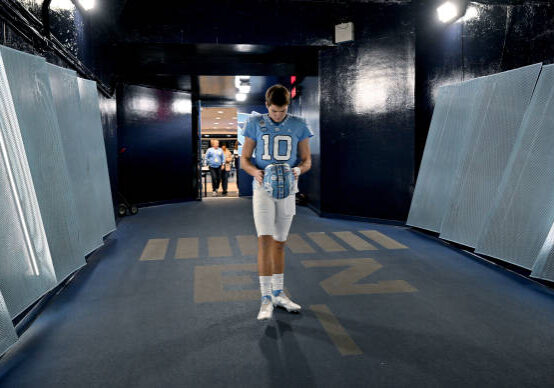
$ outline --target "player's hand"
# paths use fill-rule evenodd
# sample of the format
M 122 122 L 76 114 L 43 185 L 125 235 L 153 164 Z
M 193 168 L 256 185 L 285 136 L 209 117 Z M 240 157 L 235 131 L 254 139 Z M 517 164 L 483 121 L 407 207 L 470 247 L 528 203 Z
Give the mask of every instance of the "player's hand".
M 301 173 L 301 171 L 299 167 L 294 167 L 292 170 L 296 180 L 297 179 L 298 179 Z
M 263 180 L 264 172 L 263 170 L 257 170 L 253 176 L 255 180 L 261 184 L 263 184 Z

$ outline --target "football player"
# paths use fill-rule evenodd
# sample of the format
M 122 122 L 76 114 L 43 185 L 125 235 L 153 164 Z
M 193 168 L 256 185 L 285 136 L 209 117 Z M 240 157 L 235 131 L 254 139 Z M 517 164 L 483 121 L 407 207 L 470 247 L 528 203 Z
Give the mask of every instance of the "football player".
M 290 312 L 298 312 L 302 307 L 291 301 L 284 292 L 284 248 L 296 208 L 295 195 L 298 190 L 298 177 L 308 171 L 311 166 L 309 139 L 313 134 L 303 119 L 289 114 L 290 96 L 288 89 L 281 85 L 275 85 L 266 90 L 265 101 L 268 110 L 267 114 L 251 116 L 247 121 L 244 132 L 245 139 L 240 162 L 242 168 L 253 177 L 253 215 L 258 238 L 258 267 L 261 296 L 261 305 L 257 320 L 266 320 L 272 317 L 274 307 L 281 307 Z

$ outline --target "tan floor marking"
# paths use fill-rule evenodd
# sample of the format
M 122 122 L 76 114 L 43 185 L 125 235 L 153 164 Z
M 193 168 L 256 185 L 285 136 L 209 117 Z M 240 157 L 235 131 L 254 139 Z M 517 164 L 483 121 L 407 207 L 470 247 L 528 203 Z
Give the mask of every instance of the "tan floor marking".
M 345 329 L 340 323 L 336 316 L 330 310 L 327 305 L 322 304 L 318 305 L 311 305 L 310 308 L 315 314 L 327 334 L 335 345 L 342 356 L 359 355 L 363 354 L 361 350 L 349 335 Z
M 164 260 L 167 250 L 170 239 L 149 239 L 144 249 L 140 258 L 140 261 L 160 260 Z
M 233 271 L 243 271 L 257 273 L 257 265 L 254 263 L 250 264 L 235 264 L 207 266 L 196 266 L 194 270 L 194 303 L 239 301 L 248 300 L 260 300 L 260 291 L 252 276 L 244 275 L 224 275 L 224 272 Z M 246 290 L 225 290 L 224 285 L 242 285 L 250 285 L 254 288 Z
M 286 246 L 294 253 L 315 253 L 315 251 L 300 235 L 296 234 L 290 234 L 287 240 Z
M 309 237 L 322 249 L 327 252 L 332 252 L 345 251 L 347 250 L 335 241 L 330 238 L 326 233 L 322 232 L 313 232 L 311 233 L 307 233 L 308 237 Z
M 190 259 L 199 257 L 199 237 L 193 237 L 191 238 L 179 238 L 177 244 L 175 256 L 176 259 Z
M 365 230 L 361 231 L 358 231 L 362 234 L 381 245 L 387 249 L 408 249 L 408 247 L 385 235 L 377 231 L 373 230 Z
M 233 256 L 229 241 L 227 237 L 208 237 L 208 247 L 209 257 L 222 257 Z
M 254 255 L 258 254 L 257 253 L 257 236 L 253 235 L 239 235 L 241 236 L 236 236 L 237 241 L 241 252 L 243 256 Z
M 343 231 L 341 232 L 333 232 L 336 236 L 353 248 L 358 251 L 373 250 L 377 250 L 377 248 L 373 245 L 351 232 L 349 231 Z
M 360 280 L 372 274 L 382 268 L 382 265 L 370 258 L 357 258 L 353 259 L 313 260 L 309 260 L 301 261 L 305 268 L 324 267 L 344 267 L 349 267 L 325 279 L 320 282 L 321 287 L 330 295 L 348 295 L 371 294 L 406 293 L 418 291 L 407 282 L 402 280 L 397 280 L 379 281 L 375 283 L 356 283 Z

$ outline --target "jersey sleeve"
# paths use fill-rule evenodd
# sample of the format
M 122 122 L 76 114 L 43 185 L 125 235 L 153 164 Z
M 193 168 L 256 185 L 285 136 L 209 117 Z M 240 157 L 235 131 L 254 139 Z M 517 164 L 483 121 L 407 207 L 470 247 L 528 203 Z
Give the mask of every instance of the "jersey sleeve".
M 244 136 L 252 139 L 256 142 L 256 131 L 255 120 L 252 119 L 254 118 L 249 118 L 246 123 L 244 131 Z
M 314 135 L 312 131 L 307 124 L 306 120 L 304 119 L 300 119 L 301 124 L 301 128 L 299 138 L 298 142 L 299 141 L 301 141 L 307 138 L 315 136 Z

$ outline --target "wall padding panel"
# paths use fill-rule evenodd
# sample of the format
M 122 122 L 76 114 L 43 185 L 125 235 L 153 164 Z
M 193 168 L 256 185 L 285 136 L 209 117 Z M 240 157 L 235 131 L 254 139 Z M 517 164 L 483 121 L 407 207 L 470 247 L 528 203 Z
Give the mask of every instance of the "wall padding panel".
M 492 92 L 489 98 L 484 100 L 485 110 L 481 118 L 479 114 L 475 122 L 474 134 L 467 146 L 467 153 L 456 178 L 456 182 L 453 187 L 450 205 L 441 226 L 441 238 L 472 247 L 476 246 L 488 214 L 493 205 L 496 194 L 518 135 L 525 112 L 528 106 L 542 66 L 541 63 L 485 77 L 484 82 L 488 82 L 487 86 Z
M 81 123 L 83 143 L 87 145 L 86 149 L 87 153 L 86 157 L 90 167 L 90 179 L 94 183 L 95 194 L 94 196 L 95 202 L 94 206 L 99 214 L 100 223 L 98 226 L 102 238 L 116 229 L 112 198 L 106 154 L 103 133 L 96 82 L 78 78 L 78 85 L 80 97 L 81 113 Z
M 428 137 L 407 224 L 436 232 L 439 232 L 445 215 L 449 208 L 453 185 L 462 161 L 467 152 L 467 145 L 471 138 L 483 105 L 483 99 L 487 99 L 487 81 L 480 79 L 468 81 L 458 84 L 440 87 Z
M 554 66 L 550 65 L 543 68 L 529 107 L 523 120 L 517 141 L 500 185 L 498 194 L 478 242 L 476 252 L 488 255 L 520 266 L 531 270 L 554 220 L 554 169 L 550 166 L 554 166 L 554 122 Z
M 3 59 L 0 54 L 0 212 L 2 223 L 0 230 L 0 286 L 7 306 L 13 318 L 56 285 L 57 281 L 33 183 L 6 75 Z
M 0 356 L 12 345 L 16 342 L 18 338 L 16 332 L 12 323 L 12 320 L 8 310 L 1 292 L 0 293 Z
M 78 228 L 75 205 L 69 182 L 69 176 L 62 148 L 60 132 L 54 107 L 45 60 L 43 58 L 0 46 L 0 51 L 3 58 L 21 134 L 27 157 L 55 271 L 58 282 L 63 280 L 70 274 L 84 265 L 85 261 L 78 242 Z
M 57 117 L 60 129 L 63 150 L 67 165 L 77 212 L 77 218 L 79 226 L 79 239 L 81 247 L 81 254 L 86 255 L 103 245 L 103 219 L 102 214 L 97 207 L 97 191 L 95 185 L 99 183 L 94 181 L 91 169 L 95 164 L 91 159 L 92 147 L 85 143 L 86 139 L 82 116 L 79 91 L 76 72 L 49 64 L 47 64 L 48 73 Z

